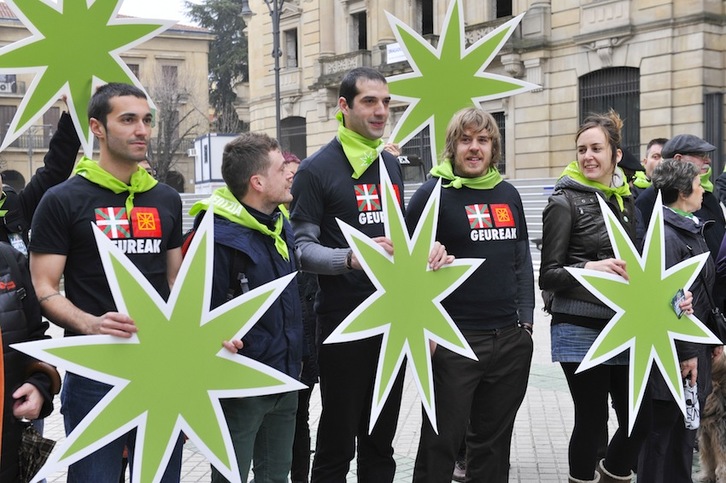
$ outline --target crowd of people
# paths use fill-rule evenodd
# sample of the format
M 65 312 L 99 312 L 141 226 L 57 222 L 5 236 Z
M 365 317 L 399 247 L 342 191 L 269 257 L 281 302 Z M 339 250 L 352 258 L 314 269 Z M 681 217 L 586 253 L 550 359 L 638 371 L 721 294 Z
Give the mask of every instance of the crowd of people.
M 397 472 L 392 450 L 403 389 L 403 371 L 398 375 L 372 431 L 369 427 L 381 336 L 337 344 L 321 344 L 375 289 L 341 231 L 339 219 L 368 236 L 386 253 L 395 253 L 381 217 L 360 215 L 381 210 L 381 203 L 361 203 L 356 194 L 380 195 L 380 170 L 384 166 L 397 193 L 404 193 L 397 147 L 384 144 L 391 98 L 385 77 L 373 68 L 355 68 L 342 77 L 338 102 L 338 128 L 334 139 L 304 160 L 283 151 L 278 141 L 260 132 L 242 133 L 224 147 L 221 172 L 225 184 L 189 210 L 198 222 L 207 210 L 214 209 L 214 274 L 211 309 L 286 274 L 299 273 L 242 340 L 219 341 L 221 346 L 302 380 L 309 388 L 295 393 L 223 399 L 222 404 L 242 482 L 251 470 L 257 482 L 344 482 L 354 460 L 360 483 L 390 483 Z M 701 275 L 686 294 L 679 308 L 707 321 L 712 297 L 721 306 L 725 298 L 726 248 L 720 253 L 726 225 L 711 178 L 710 155 L 716 148 L 692 134 L 652 140 L 641 165 L 622 147 L 620 117 L 613 111 L 588 116 L 575 135 L 575 160 L 566 166 L 543 213 L 542 260 L 538 279 L 551 317 L 552 360 L 562 367 L 576 411 L 568 450 L 570 482 L 638 481 L 689 482 L 695 437 L 658 373 L 652 373 L 646 400 L 631 433 L 627 428 L 629 356 L 625 352 L 587 371 L 576 372 L 581 361 L 614 312 L 582 287 L 566 268 L 589 268 L 628 278 L 628 266 L 613 254 L 598 199 L 604 200 L 636 246 L 640 246 L 658 192 L 662 194 L 667 267 L 704 252 L 712 254 Z M 154 239 L 155 253 L 137 253 L 126 243 L 126 254 L 164 299 L 168 297 L 182 261 L 182 210 L 179 194 L 154 178 L 145 163 L 153 116 L 144 92 L 126 84 L 108 84 L 96 90 L 88 109 L 90 127 L 99 144 L 99 160 L 83 157 L 68 180 L 80 144 L 64 114 L 43 167 L 20 194 L 7 189 L 1 198 L 0 274 L 12 296 L 0 298 L 0 316 L 5 363 L 1 481 L 13 481 L 18 471 L 16 448 L 23 421 L 48 416 L 59 381 L 53 368 L 18 354 L 9 343 L 46 337 L 41 315 L 65 330 L 65 336 L 100 334 L 129 338 L 139 330 L 130 316 L 117 312 L 91 229 L 99 215 L 128 219 L 128 239 Z M 474 361 L 432 343 L 431 354 L 438 423 L 435 428 L 424 414 L 413 479 L 422 483 L 451 481 L 456 468 L 463 482 L 508 482 L 513 423 L 526 391 L 533 351 L 535 285 L 527 226 L 520 194 L 495 168 L 502 155 L 501 135 L 493 116 L 474 107 L 461 110 L 449 122 L 442 157 L 405 208 L 398 199 L 412 233 L 433 190 L 441 188 L 437 230 L 428 263 L 436 271 L 458 257 L 485 260 L 442 304 L 477 357 Z M 123 453 L 133 456 L 135 435 L 132 431 L 69 466 L 67 482 L 118 483 L 125 469 Z M 112 388 L 69 372 L 62 383 L 61 403 L 67 435 Z M 684 343 L 677 345 L 681 372 L 688 385 L 697 385 L 701 405 L 710 391 L 710 361 L 721 354 L 722 347 Z M 310 393 L 319 380 L 322 406 L 312 463 L 308 419 Z M 179 482 L 184 436 L 180 434 L 161 481 Z M 620 426 L 610 439 L 606 433 L 611 399 Z M 140 213 L 153 216 L 156 229 L 150 231 L 138 222 Z M 214 467 L 212 482 L 227 481 Z

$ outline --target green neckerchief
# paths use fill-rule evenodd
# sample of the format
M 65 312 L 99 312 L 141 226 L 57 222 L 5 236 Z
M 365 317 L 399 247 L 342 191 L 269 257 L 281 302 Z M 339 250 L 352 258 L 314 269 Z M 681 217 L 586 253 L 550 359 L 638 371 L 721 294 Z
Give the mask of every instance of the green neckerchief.
M 336 114 L 336 118 L 339 122 L 337 137 L 341 144 L 345 154 L 353 170 L 352 179 L 358 179 L 375 160 L 383 150 L 384 144 L 381 139 L 371 140 L 345 127 L 344 122 L 343 115 L 340 111 Z
M 674 207 L 669 207 L 667 208 L 679 215 L 694 221 L 695 217 L 694 214 Z
M 603 192 L 607 198 L 609 198 L 614 195 L 621 211 L 624 211 L 623 197 L 628 196 L 631 194 L 628 183 L 624 182 L 618 187 L 612 187 L 604 185 L 598 182 L 587 179 L 581 172 L 577 161 L 573 161 L 564 170 L 560 177 L 568 176 L 578 183 L 595 189 Z M 617 167 L 616 168 L 619 172 L 620 178 L 624 180 L 625 178 L 621 168 Z
M 118 179 L 100 167 L 97 162 L 85 156 L 84 155 L 75 168 L 74 173 L 87 179 L 92 182 L 117 194 L 127 192 L 129 193 L 125 203 L 127 217 L 130 219 L 133 206 L 133 200 L 136 193 L 142 193 L 150 190 L 158 183 L 145 169 L 138 167 L 137 171 L 133 173 L 130 179 L 130 186 Z
M 432 176 L 438 177 L 450 181 L 449 185 L 443 185 L 444 188 L 452 187 L 458 190 L 464 186 L 472 189 L 487 190 L 493 188 L 502 181 L 501 175 L 494 166 L 490 166 L 488 170 L 484 175 L 474 178 L 470 178 L 460 177 L 454 174 L 452 163 L 448 158 L 443 162 L 432 168 L 430 172 Z
M 713 183 L 711 181 L 712 168 L 709 165 L 708 171 L 700 176 L 701 180 L 701 185 L 706 192 L 713 193 L 713 189 L 714 189 Z
M 259 232 L 273 238 L 276 250 L 282 256 L 284 260 L 289 261 L 289 255 L 287 243 L 281 236 L 284 220 L 284 215 L 278 216 L 275 225 L 274 231 L 270 229 L 255 218 L 248 211 L 235 197 L 227 187 L 222 187 L 214 191 L 211 197 L 197 202 L 192 207 L 189 213 L 193 216 L 203 210 L 208 210 L 211 204 L 213 207 L 214 213 L 232 222 Z
M 8 211 L 9 210 L 3 210 L 1 209 L 7 199 L 7 195 L 2 191 L 0 189 L 0 218 L 4 218 Z
M 651 180 L 646 176 L 645 172 L 641 171 L 636 171 L 634 177 L 633 185 L 639 188 L 645 189 L 651 186 L 652 184 Z

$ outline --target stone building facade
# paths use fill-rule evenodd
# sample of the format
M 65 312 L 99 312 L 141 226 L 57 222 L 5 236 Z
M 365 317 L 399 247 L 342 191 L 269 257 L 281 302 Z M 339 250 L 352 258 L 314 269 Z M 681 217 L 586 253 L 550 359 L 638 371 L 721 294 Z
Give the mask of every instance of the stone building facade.
M 186 134 L 175 154 L 174 179 L 176 189 L 194 192 L 194 158 L 189 156 L 195 137 L 209 130 L 208 65 L 208 48 L 213 37 L 206 29 L 176 24 L 158 36 L 123 53 L 121 57 L 139 79 L 153 99 L 161 87 L 161 79 L 165 79 L 164 88 L 169 88 L 173 81 L 182 95 L 177 105 L 180 118 L 185 122 L 179 126 L 180 136 Z M 43 156 L 47 153 L 48 142 L 56 127 L 60 115 L 62 103 L 58 102 L 34 125 L 7 149 L 0 153 L 0 170 L 5 181 L 23 187 L 29 175 L 42 165 Z M 4 136 L 17 109 L 33 79 L 32 75 L 19 73 L 15 75 L 0 75 L 0 136 Z M 28 37 L 30 33 L 4 2 L 0 2 L 0 47 Z M 159 130 L 155 129 L 152 136 L 152 148 Z
M 685 133 L 700 135 L 719 148 L 714 158 L 714 173 L 724 168 L 724 90 L 726 86 L 726 0 L 462 0 L 468 45 L 519 13 L 526 12 L 519 26 L 487 71 L 492 73 L 516 77 L 541 85 L 542 89 L 482 104 L 494 114 L 503 132 L 505 159 L 500 169 L 510 178 L 555 177 L 575 155 L 574 135 L 582 118 L 589 112 L 616 109 L 625 120 L 624 147 L 641 159 L 649 139 Z M 357 66 L 370 65 L 389 75 L 410 71 L 407 61 L 388 63 L 386 45 L 396 42 L 384 12 L 389 12 L 436 43 L 450 0 L 285 0 L 280 13 L 280 86 L 282 145 L 302 156 L 311 154 L 334 135 L 338 84 L 343 72 Z M 252 129 L 275 133 L 275 84 L 271 18 L 263 0 L 249 0 L 255 15 L 248 24 L 250 79 L 247 87 L 251 101 L 240 106 L 242 117 L 249 119 Z M 405 146 L 406 153 L 423 157 L 427 168 L 433 161 L 426 154 L 429 133 L 424 132 Z M 393 107 L 389 133 L 406 106 L 398 104 Z

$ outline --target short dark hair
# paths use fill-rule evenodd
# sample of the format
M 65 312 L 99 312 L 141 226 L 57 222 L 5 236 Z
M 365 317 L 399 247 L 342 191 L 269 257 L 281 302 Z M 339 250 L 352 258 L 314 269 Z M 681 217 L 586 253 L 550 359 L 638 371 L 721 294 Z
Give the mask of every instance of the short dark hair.
M 147 99 L 146 94 L 140 89 L 134 85 L 121 83 L 108 83 L 98 88 L 91 98 L 87 110 L 89 120 L 92 118 L 97 119 L 106 129 L 107 125 L 107 116 L 111 111 L 110 99 L 115 97 L 128 96 L 132 96 L 143 99 Z
M 246 195 L 251 177 L 268 169 L 270 164 L 270 152 L 281 149 L 278 141 L 262 132 L 246 132 L 241 134 L 227 144 L 223 151 L 221 172 L 225 183 L 235 197 L 239 200 Z
M 375 69 L 368 67 L 357 67 L 346 73 L 341 82 L 339 89 L 339 97 L 344 97 L 349 107 L 353 107 L 354 98 L 359 92 L 357 86 L 356 86 L 358 79 L 362 78 L 387 84 L 385 76 Z
M 668 140 L 668 138 L 655 138 L 651 140 L 650 140 L 646 148 L 646 156 L 653 145 L 657 145 L 664 146 Z
M 700 170 L 696 165 L 690 162 L 671 159 L 666 159 L 657 166 L 654 170 L 651 177 L 654 189 L 660 190 L 662 197 L 662 201 L 664 205 L 669 205 L 675 202 L 680 194 L 687 196 L 691 195 L 693 191 L 693 181 L 696 176 L 700 176 Z

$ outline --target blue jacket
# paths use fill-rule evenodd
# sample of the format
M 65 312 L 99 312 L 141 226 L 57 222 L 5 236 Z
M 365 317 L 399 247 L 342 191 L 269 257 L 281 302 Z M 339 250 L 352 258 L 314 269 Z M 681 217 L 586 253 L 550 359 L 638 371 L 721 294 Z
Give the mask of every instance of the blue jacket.
M 244 273 L 247 288 L 251 290 L 297 270 L 294 254 L 294 236 L 289 222 L 285 219 L 283 231 L 290 255 L 288 261 L 284 260 L 277 251 L 271 237 L 215 215 L 214 222 L 214 276 L 210 308 L 215 308 L 241 293 L 235 281 L 240 270 Z M 240 354 L 270 366 L 296 379 L 300 377 L 303 346 L 302 312 L 297 280 L 293 280 L 243 338 L 244 346 Z M 235 251 L 240 253 L 235 260 Z

